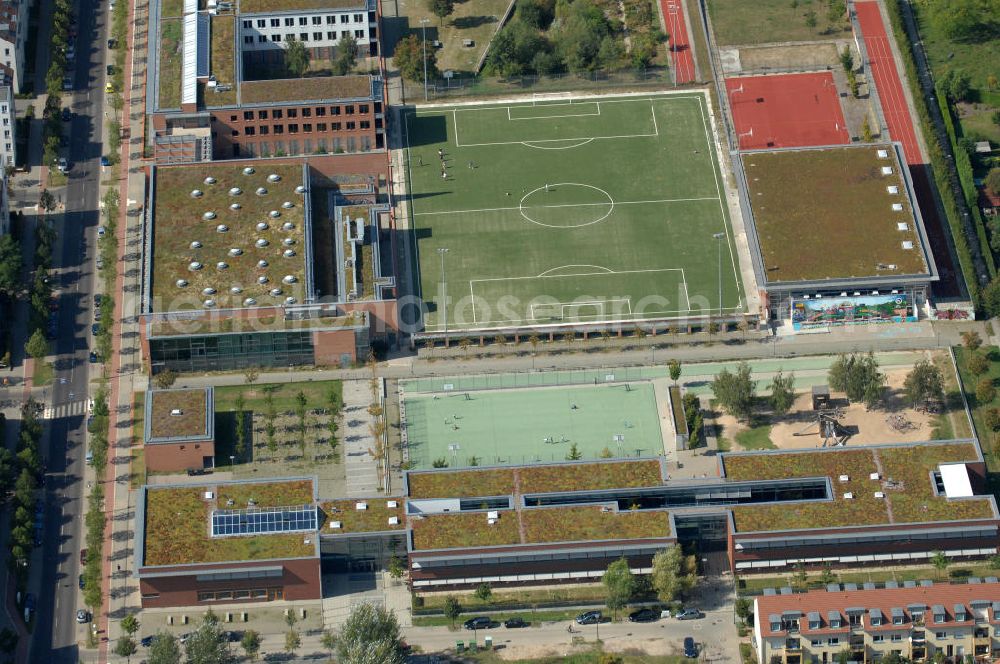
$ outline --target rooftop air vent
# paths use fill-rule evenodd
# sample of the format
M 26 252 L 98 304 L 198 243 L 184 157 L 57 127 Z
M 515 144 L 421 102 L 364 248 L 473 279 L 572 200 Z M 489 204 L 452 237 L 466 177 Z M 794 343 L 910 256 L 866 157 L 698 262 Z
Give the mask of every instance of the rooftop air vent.
M 281 215 L 280 211 L 276 210 L 273 210 L 269 212 L 269 216 L 274 219 L 278 219 Z
M 367 503 L 365 502 L 356 502 L 356 510 L 359 511 L 363 511 L 367 510 Z
M 173 416 L 179 416 L 183 415 L 183 414 L 182 410 L 178 409 L 175 408 L 170 411 L 170 415 Z
M 203 219 L 206 220 L 211 220 L 215 219 L 217 215 L 214 211 L 206 211 L 203 215 Z
M 255 243 L 256 247 L 261 248 L 267 247 L 269 244 L 268 240 L 264 238 L 258 238 Z
M 178 279 L 175 283 L 178 288 L 183 288 L 187 287 L 189 284 L 188 280 L 182 279 Z
M 262 259 L 258 261 L 257 266 L 259 268 L 264 268 L 268 267 L 269 264 L 267 260 Z
M 282 228 L 285 231 L 291 231 L 295 229 L 295 224 L 289 221 L 287 221 L 283 223 Z
M 190 271 L 197 271 L 202 269 L 203 268 L 203 264 L 199 262 L 195 261 L 192 261 L 189 265 L 188 267 Z
M 288 237 L 283 240 L 283 244 L 286 246 L 291 246 L 295 244 L 296 242 L 294 238 L 293 238 Z
M 243 174 L 249 176 L 249 175 L 253 175 L 255 173 L 255 169 L 252 167 L 245 167 L 243 170 Z
M 232 211 L 237 211 L 241 209 L 241 204 L 237 202 L 234 202 L 229 206 Z
M 229 228 L 226 224 L 221 224 L 216 227 L 217 232 L 222 233 L 228 232 Z
M 262 196 L 268 194 L 267 189 L 263 187 L 260 187 L 256 189 L 256 193 L 258 196 Z
M 194 198 L 199 198 L 203 196 L 203 192 L 201 190 L 195 189 L 191 191 L 191 197 Z
M 244 192 L 238 187 L 232 187 L 234 188 L 230 188 L 229 193 L 230 196 L 238 196 L 242 194 Z
M 304 194 L 306 191 L 306 187 L 303 185 L 299 185 L 295 188 L 295 192 L 299 194 Z
M 288 249 L 284 250 L 283 255 L 286 258 L 291 258 L 295 256 L 296 252 L 292 249 Z
M 243 254 L 243 250 L 242 249 L 237 247 L 234 247 L 229 250 L 229 255 L 232 256 L 239 256 Z
M 267 178 L 268 182 L 274 183 L 279 182 L 281 179 L 280 175 L 272 173 Z
M 849 480 L 849 476 L 845 474 L 843 474 L 839 476 L 839 481 L 842 482 L 848 482 Z
M 287 275 L 281 280 L 286 284 L 292 284 L 297 282 L 297 278 L 293 275 Z
M 261 221 L 256 224 L 256 229 L 259 231 L 264 231 L 268 229 L 269 225 L 265 222 Z
M 851 492 L 847 492 L 843 494 L 843 498 L 846 500 L 850 500 L 854 498 L 853 493 Z
M 204 179 L 204 183 L 207 185 L 212 185 L 216 183 L 217 181 L 214 177 L 210 176 L 209 176 Z
M 286 201 L 282 203 L 282 207 L 285 209 L 290 209 L 294 207 L 294 204 L 290 201 Z
M 277 297 L 282 295 L 283 293 L 282 289 L 278 288 L 274 288 L 269 291 L 271 296 Z
M 202 290 L 202 293 L 204 296 L 208 296 L 216 294 L 216 289 L 212 287 L 207 287 Z
M 290 305 L 294 305 L 297 301 L 296 297 L 289 296 L 285 298 L 285 304 Z
M 235 285 L 230 288 L 230 293 L 235 295 L 240 294 L 241 294 L 243 290 L 241 286 L 237 285 Z
M 207 308 L 212 308 L 216 306 L 216 303 L 214 299 L 206 299 L 203 303 L 204 307 Z
M 884 499 L 885 497 L 885 493 L 880 491 L 876 492 L 874 492 L 874 497 L 877 499 Z
M 196 240 L 190 243 L 190 248 L 193 249 L 198 249 L 202 247 L 203 246 L 201 242 Z
M 216 263 L 216 268 L 221 271 L 224 270 L 228 269 L 229 265 L 226 262 L 220 261 Z
M 253 297 L 248 297 L 243 300 L 244 307 L 245 306 L 252 306 L 256 304 L 257 303 L 256 299 L 252 298 Z
M 269 279 L 266 275 L 260 275 L 262 276 L 258 277 L 257 282 L 260 284 L 264 284 L 268 283 Z

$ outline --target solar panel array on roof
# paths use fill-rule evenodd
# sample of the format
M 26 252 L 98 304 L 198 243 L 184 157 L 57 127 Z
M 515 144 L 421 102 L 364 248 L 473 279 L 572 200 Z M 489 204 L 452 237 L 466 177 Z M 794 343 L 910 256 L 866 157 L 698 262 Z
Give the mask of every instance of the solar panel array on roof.
M 197 23 L 197 48 L 196 69 L 198 77 L 208 77 L 210 73 L 209 64 L 210 40 L 210 16 L 206 13 L 199 13 Z
M 214 510 L 211 516 L 213 537 L 316 531 L 318 519 L 317 510 L 314 506 L 303 506 L 266 508 L 262 509 Z

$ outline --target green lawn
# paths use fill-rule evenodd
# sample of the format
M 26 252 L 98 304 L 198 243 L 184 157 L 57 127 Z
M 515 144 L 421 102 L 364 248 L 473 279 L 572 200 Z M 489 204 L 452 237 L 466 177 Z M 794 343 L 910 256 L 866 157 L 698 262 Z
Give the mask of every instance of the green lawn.
M 995 434 L 985 423 L 985 415 L 988 410 L 1000 407 L 1000 397 L 995 397 L 990 403 L 979 403 L 975 395 L 977 383 L 983 378 L 989 378 L 995 386 L 1000 386 L 1000 350 L 996 347 L 985 347 L 979 352 L 985 352 L 990 360 L 989 369 L 985 376 L 976 377 L 967 369 L 967 363 L 970 353 L 963 347 L 955 347 L 955 353 L 965 395 L 970 407 L 974 424 L 990 474 L 995 477 L 1000 470 L 1000 463 L 998 463 Z M 1000 485 L 995 478 L 993 484 L 996 491 L 1000 489 Z
M 300 390 L 307 398 L 307 408 L 327 408 L 327 395 L 331 389 L 336 393 L 338 403 L 342 403 L 342 383 L 336 380 L 286 383 L 260 384 L 216 387 L 214 391 L 215 411 L 234 411 L 237 396 L 242 393 L 246 409 L 250 411 L 265 411 L 266 392 L 273 387 L 273 400 L 276 411 L 295 410 L 295 398 Z
M 665 318 L 718 311 L 721 269 L 722 307 L 727 313 L 743 310 L 743 299 L 714 146 L 708 137 L 708 112 L 704 95 L 689 93 L 622 98 L 567 98 L 527 104 L 419 109 L 407 115 L 409 175 L 422 296 L 428 306 L 424 327 L 429 331 L 442 330 L 446 303 L 448 328 L 481 329 L 505 325 Z M 443 149 L 448 178 L 443 178 L 439 149 Z
M 827 15 L 829 5 L 827 0 L 736 0 L 708 0 L 709 14 L 717 43 L 721 45 L 744 45 L 791 41 L 812 41 L 850 37 L 850 26 L 845 12 L 837 21 L 831 23 Z M 812 28 L 806 23 L 810 11 L 816 15 L 816 25 Z
M 736 441 L 745 450 L 777 449 L 770 439 L 771 425 L 762 425 L 738 432 L 735 437 Z
M 48 386 L 53 382 L 54 376 L 54 367 L 52 363 L 42 360 L 36 360 L 34 366 L 34 372 L 32 378 L 32 385 L 36 387 Z

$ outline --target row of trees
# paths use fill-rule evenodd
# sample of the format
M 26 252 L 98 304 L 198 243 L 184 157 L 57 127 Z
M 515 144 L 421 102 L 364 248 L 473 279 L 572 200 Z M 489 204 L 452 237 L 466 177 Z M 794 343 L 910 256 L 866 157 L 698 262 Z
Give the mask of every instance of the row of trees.
M 751 421 L 761 401 L 755 395 L 757 383 L 753 378 L 749 364 L 741 362 L 733 373 L 726 369 L 715 376 L 711 386 L 714 395 L 720 406 L 731 415 L 742 421 Z M 794 374 L 785 375 L 780 369 L 772 379 L 770 393 L 766 400 L 774 414 L 784 414 L 790 409 L 794 399 L 794 389 L 795 379 Z
M 34 542 L 34 529 L 41 526 L 42 515 L 35 512 L 36 491 L 42 468 L 42 461 L 39 445 L 42 433 L 42 425 L 38 417 L 42 406 L 31 398 L 22 407 L 22 423 L 17 445 L 17 454 L 13 459 L 5 448 L 0 454 L 0 481 L 8 491 L 13 480 L 13 489 L 10 560 L 19 589 L 23 590 L 28 578 L 30 557 Z
M 309 70 L 311 58 L 310 52 L 303 42 L 292 37 L 287 40 L 284 56 L 285 71 L 284 75 L 290 78 L 303 78 Z M 348 74 L 354 69 L 358 54 L 358 43 L 353 36 L 349 35 L 340 39 L 331 54 L 330 63 L 333 74 L 340 76 Z

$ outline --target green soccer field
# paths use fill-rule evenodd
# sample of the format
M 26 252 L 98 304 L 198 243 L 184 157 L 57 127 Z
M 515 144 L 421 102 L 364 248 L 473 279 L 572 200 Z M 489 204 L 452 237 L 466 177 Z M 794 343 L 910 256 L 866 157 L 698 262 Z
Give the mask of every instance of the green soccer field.
M 739 312 L 745 309 L 737 261 L 704 94 L 688 93 L 615 97 L 560 98 L 505 105 L 474 104 L 417 108 L 406 115 L 411 219 L 417 246 L 421 295 L 426 305 L 424 330 L 434 332 L 457 329 L 485 329 L 513 326 L 629 321 Z
M 444 458 L 451 467 L 471 465 L 473 456 L 482 465 L 515 464 L 564 460 L 574 442 L 582 459 L 597 459 L 609 453 L 616 457 L 656 456 L 663 453 L 663 442 L 652 382 L 639 382 L 630 384 L 586 385 L 405 395 L 407 446 L 414 468 L 431 468 L 434 460 Z

